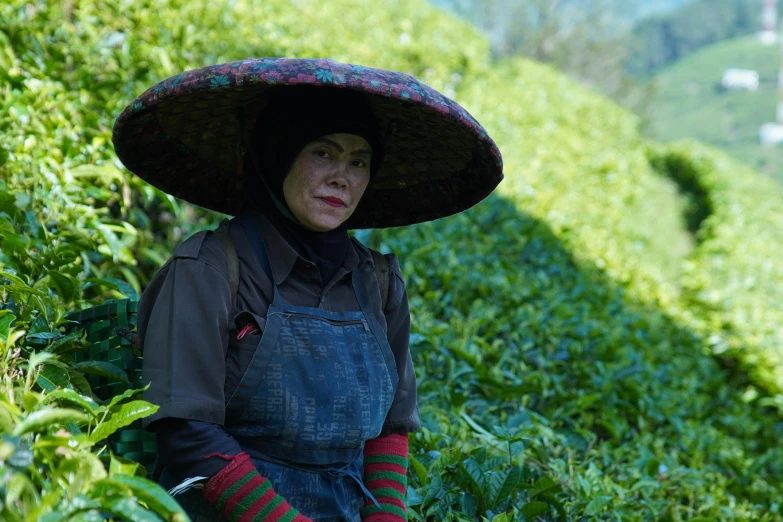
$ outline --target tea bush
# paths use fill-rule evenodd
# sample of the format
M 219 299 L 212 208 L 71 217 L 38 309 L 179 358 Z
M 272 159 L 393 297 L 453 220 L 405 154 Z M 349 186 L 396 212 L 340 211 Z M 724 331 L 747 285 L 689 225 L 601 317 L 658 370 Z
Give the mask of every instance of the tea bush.
M 697 327 L 707 336 L 713 354 L 741 360 L 744 370 L 751 373 L 756 383 L 774 393 L 783 390 L 783 266 L 780 253 L 783 242 L 783 202 L 780 185 L 773 180 L 755 174 L 724 155 L 697 143 L 681 143 L 672 145 L 651 147 L 651 162 L 664 173 L 674 179 L 694 196 L 693 204 L 703 219 L 697 233 L 698 246 L 685 264 L 681 281 L 684 304 L 698 320 Z M 783 403 L 779 398 L 772 401 L 783 412 Z
M 8 0 L 0 6 L 0 340 L 3 393 L 0 399 L 0 516 L 8 520 L 155 520 L 182 516 L 164 493 L 142 477 L 144 470 L 107 454 L 103 440 L 108 433 L 155 409 L 129 394 L 103 403 L 93 396 L 82 372 L 91 371 L 122 379 L 116 368 L 74 366 L 68 356 L 85 348 L 84 338 L 67 330 L 66 311 L 114 297 L 135 297 L 179 240 L 219 218 L 160 193 L 123 170 L 108 144 L 113 117 L 147 86 L 180 70 L 252 56 L 321 56 L 409 72 L 458 99 L 487 127 L 504 152 L 507 178 L 496 195 L 462 215 L 401 230 L 357 232 L 368 244 L 398 252 L 406 275 L 413 316 L 412 348 L 418 373 L 424 429 L 411 438 L 410 515 L 413 520 L 781 520 L 779 499 L 783 476 L 775 368 L 751 363 L 779 364 L 780 263 L 768 263 L 780 246 L 780 187 L 755 185 L 756 177 L 702 147 L 649 145 L 638 135 L 636 118 L 546 67 L 523 60 L 491 63 L 487 42 L 465 24 L 419 0 L 370 5 L 358 0 L 245 0 L 208 2 L 201 0 L 69 0 L 61 3 Z M 697 202 L 709 201 L 709 216 L 693 211 Z M 755 388 L 747 375 L 765 385 Z
M 480 462 L 488 451 L 493 473 L 506 471 L 509 460 L 524 465 L 528 486 L 543 476 L 554 477 L 563 491 L 567 520 L 598 518 L 610 520 L 689 520 L 699 516 L 709 520 L 779 520 L 775 491 L 780 487 L 781 453 L 777 441 L 783 427 L 777 415 L 749 403 L 742 393 L 745 382 L 702 353 L 706 342 L 660 310 L 639 301 L 597 269 L 586 269 L 544 222 L 520 212 L 509 202 L 496 197 L 464 215 L 402 232 L 385 231 L 373 234 L 378 243 L 396 251 L 404 260 L 414 312 L 414 349 L 419 370 L 422 413 L 428 429 L 416 438 L 416 448 L 439 451 L 431 466 L 440 472 L 419 484 L 423 493 L 434 487 L 443 495 L 432 520 L 445 518 L 450 509 L 470 516 L 459 493 L 466 490 L 476 497 L 476 488 L 468 490 L 457 463 L 469 455 Z M 459 256 L 452 250 L 437 251 L 421 247 L 459 238 L 462 245 Z
M 683 146 L 648 147 L 635 132 L 637 119 L 595 95 L 579 89 L 547 67 L 519 60 L 500 64 L 458 92 L 500 144 L 510 176 L 497 195 L 462 215 L 412 229 L 369 233 L 375 244 L 399 253 L 413 300 L 416 360 L 420 368 L 423 415 L 431 424 L 417 440 L 423 449 L 440 448 L 432 467 L 440 472 L 421 484 L 421 494 L 437 487 L 443 496 L 440 503 L 422 504 L 443 518 L 451 511 L 470 517 L 481 491 L 461 462 L 468 456 L 491 465 L 486 484 L 508 470 L 509 455 L 518 452 L 530 487 L 542 476 L 556 477 L 567 519 L 662 520 L 780 520 L 779 507 L 773 493 L 780 485 L 780 452 L 775 441 L 783 428 L 771 397 L 763 398 L 733 366 L 733 359 L 703 357 L 721 330 L 705 308 L 693 306 L 689 280 L 722 255 L 707 240 L 710 221 L 727 227 L 738 253 L 753 247 L 757 256 L 743 264 L 740 254 L 723 265 L 745 277 L 782 245 L 774 225 L 781 214 L 773 201 L 760 202 L 761 193 L 781 195 L 780 188 L 771 184 L 751 192 L 757 176 L 749 171 L 734 186 L 745 187 L 745 196 L 725 189 L 703 216 L 694 209 L 694 189 L 661 163 Z M 716 157 L 709 149 L 684 149 L 681 160 L 708 166 L 700 171 L 703 177 L 718 176 L 709 168 Z M 769 230 L 761 242 L 727 218 L 730 210 Z M 762 329 L 758 323 L 743 346 L 750 351 L 773 348 L 750 342 Z M 762 313 L 772 317 L 778 312 L 771 297 Z M 730 164 L 723 167 L 726 175 L 744 171 Z M 481 95 L 488 92 L 503 92 L 496 99 Z M 437 248 L 446 244 L 460 244 L 460 249 Z M 529 489 L 522 497 L 536 502 Z

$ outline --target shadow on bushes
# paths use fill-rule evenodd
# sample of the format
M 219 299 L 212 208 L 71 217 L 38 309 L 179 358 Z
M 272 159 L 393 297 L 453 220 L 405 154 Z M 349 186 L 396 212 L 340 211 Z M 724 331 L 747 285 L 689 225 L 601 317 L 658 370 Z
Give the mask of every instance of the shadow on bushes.
M 564 487 L 568 510 L 574 514 L 596 509 L 596 499 L 603 498 L 601 510 L 608 510 L 625 520 L 644 520 L 654 517 L 726 516 L 726 512 L 769 513 L 777 501 L 775 492 L 783 485 L 783 455 L 778 447 L 783 425 L 774 413 L 747 402 L 745 377 L 724 371 L 707 353 L 705 341 L 659 310 L 634 300 L 601 271 L 587 263 L 579 263 L 545 223 L 517 210 L 512 202 L 495 195 L 469 212 L 433 223 L 397 230 L 375 231 L 365 237 L 372 246 L 397 252 L 405 273 L 413 317 L 412 348 L 419 377 L 422 414 L 427 431 L 419 436 L 418 451 L 458 446 L 464 457 L 492 442 L 502 441 L 504 433 L 524 438 L 524 458 L 531 482 L 542 473 L 557 475 Z

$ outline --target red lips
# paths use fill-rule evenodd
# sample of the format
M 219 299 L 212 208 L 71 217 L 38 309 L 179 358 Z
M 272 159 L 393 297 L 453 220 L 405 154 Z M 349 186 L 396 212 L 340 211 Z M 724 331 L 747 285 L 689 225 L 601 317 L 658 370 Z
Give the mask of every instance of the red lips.
M 335 197 L 323 197 L 319 199 L 321 199 L 328 204 L 333 207 L 337 207 L 344 206 L 344 202 L 340 199 Z

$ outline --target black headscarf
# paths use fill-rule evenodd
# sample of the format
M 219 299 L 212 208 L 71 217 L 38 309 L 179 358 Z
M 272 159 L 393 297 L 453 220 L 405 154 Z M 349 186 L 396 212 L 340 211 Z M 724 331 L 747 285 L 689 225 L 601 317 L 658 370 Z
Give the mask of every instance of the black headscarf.
M 336 133 L 348 133 L 363 137 L 372 148 L 370 171 L 371 178 L 377 171 L 383 158 L 383 139 L 364 95 L 353 91 L 320 87 L 303 86 L 286 88 L 271 98 L 259 117 L 251 138 L 245 164 L 246 171 L 263 178 L 251 195 L 258 198 L 252 206 L 266 215 L 275 227 L 300 256 L 316 264 L 320 272 L 323 285 L 328 282 L 342 265 L 348 248 L 349 238 L 345 224 L 328 232 L 312 231 L 302 226 L 291 213 L 283 194 L 283 181 L 297 155 L 307 143 L 325 135 Z

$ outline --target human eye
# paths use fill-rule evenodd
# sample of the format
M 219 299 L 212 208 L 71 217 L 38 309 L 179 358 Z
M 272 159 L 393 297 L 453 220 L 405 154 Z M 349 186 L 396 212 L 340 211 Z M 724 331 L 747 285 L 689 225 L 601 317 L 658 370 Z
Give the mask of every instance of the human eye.
M 317 149 L 314 149 L 313 154 L 321 158 L 327 159 L 331 157 L 331 155 L 329 151 L 325 149 L 321 148 Z
M 352 166 L 359 168 L 365 168 L 369 167 L 369 162 L 367 159 L 363 158 L 355 158 L 356 159 L 352 160 Z

